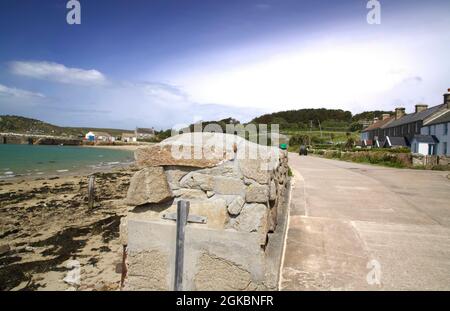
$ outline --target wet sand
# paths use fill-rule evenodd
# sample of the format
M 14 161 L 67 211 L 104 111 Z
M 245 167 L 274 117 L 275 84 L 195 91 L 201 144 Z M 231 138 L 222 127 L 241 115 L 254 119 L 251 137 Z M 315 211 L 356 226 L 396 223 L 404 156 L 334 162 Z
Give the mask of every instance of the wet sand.
M 121 275 L 122 247 L 118 241 L 120 218 L 125 215 L 127 208 L 123 201 L 126 195 L 130 178 L 136 169 L 131 166 L 96 173 L 96 205 L 91 211 L 87 205 L 87 174 L 54 176 L 28 179 L 0 180 L 0 290 L 119 290 Z M 72 286 L 62 280 L 71 269 L 67 268 L 67 260 L 77 260 L 80 264 L 80 286 Z
M 127 145 L 83 145 L 83 147 L 90 148 L 101 148 L 106 149 L 125 150 L 134 151 L 139 148 L 141 147 L 150 146 L 154 144 L 152 143 L 143 143 L 134 145 L 133 144 Z

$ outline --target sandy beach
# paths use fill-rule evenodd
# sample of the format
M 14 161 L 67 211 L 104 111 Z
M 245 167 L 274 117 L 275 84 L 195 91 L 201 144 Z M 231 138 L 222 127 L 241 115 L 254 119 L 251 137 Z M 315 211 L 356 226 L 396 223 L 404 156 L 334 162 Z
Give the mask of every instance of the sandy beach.
M 90 148 L 99 148 L 108 149 L 123 150 L 134 151 L 139 148 L 141 147 L 150 146 L 154 144 L 152 143 L 146 143 L 144 144 L 140 143 L 142 144 L 138 144 L 132 145 L 134 144 L 118 145 L 83 145 L 83 147 Z
M 125 213 L 127 208 L 123 201 L 126 195 L 130 178 L 136 169 L 131 166 L 124 168 L 116 168 L 106 172 L 95 172 L 96 180 L 95 207 L 90 210 L 87 204 L 87 176 L 82 174 L 26 179 L 2 180 L 0 185 L 0 290 L 119 290 L 121 275 L 122 247 L 118 241 L 120 219 Z M 80 285 L 69 284 L 63 280 L 72 269 L 67 266 L 70 260 L 79 261 Z

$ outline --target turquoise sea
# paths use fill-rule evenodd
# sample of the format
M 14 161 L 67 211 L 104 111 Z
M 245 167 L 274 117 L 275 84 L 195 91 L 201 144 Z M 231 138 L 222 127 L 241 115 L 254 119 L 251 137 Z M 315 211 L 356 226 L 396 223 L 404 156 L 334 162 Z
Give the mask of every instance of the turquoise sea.
M 0 144 L 0 179 L 5 179 L 20 176 L 34 176 L 54 174 L 61 174 L 70 172 L 87 171 L 94 171 L 103 168 L 112 167 L 127 164 L 134 161 L 133 152 L 125 150 L 119 150 L 99 148 L 93 148 L 70 146 L 58 146 L 24 145 Z

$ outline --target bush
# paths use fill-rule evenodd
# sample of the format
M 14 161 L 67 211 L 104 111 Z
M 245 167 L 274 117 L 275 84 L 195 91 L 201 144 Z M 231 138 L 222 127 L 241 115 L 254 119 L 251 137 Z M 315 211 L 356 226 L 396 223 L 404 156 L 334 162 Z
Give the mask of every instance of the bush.
M 450 165 L 436 165 L 431 168 L 432 170 L 441 171 L 450 171 Z
M 365 163 L 381 165 L 392 167 L 402 168 L 411 166 L 412 162 L 410 154 L 398 153 L 394 153 L 387 151 L 381 151 L 377 152 L 369 151 L 343 152 L 339 150 L 317 150 L 312 153 L 332 159 L 338 159 L 360 163 Z
M 291 137 L 289 141 L 289 145 L 296 146 L 305 145 L 309 145 L 311 140 L 310 136 L 308 135 L 295 135 Z

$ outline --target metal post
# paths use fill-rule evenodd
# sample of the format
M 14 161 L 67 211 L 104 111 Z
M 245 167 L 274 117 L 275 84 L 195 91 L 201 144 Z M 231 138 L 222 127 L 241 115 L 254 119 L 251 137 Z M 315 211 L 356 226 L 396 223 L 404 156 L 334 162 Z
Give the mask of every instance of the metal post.
M 176 228 L 177 229 L 176 236 L 176 246 L 175 267 L 174 290 L 177 291 L 182 291 L 183 264 L 184 258 L 184 249 L 185 233 L 185 229 L 187 222 L 189 211 L 190 203 L 187 201 L 178 201 L 177 205 L 177 209 Z
M 95 182 L 95 177 L 96 176 L 93 175 L 89 176 L 88 187 L 88 205 L 89 209 L 92 209 L 94 205 Z

